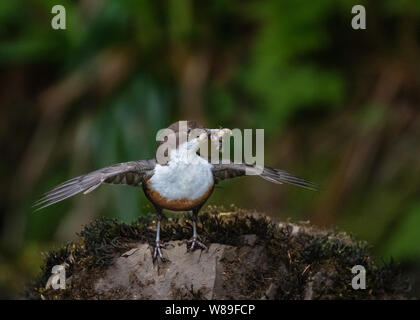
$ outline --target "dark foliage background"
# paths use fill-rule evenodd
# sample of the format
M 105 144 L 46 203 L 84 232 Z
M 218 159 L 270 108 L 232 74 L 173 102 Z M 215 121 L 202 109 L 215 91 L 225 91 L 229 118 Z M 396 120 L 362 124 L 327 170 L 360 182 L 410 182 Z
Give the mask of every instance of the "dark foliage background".
M 197 119 L 212 127 L 265 128 L 265 163 L 295 173 L 322 185 L 321 192 L 314 193 L 287 186 L 275 186 L 254 177 L 225 182 L 221 189 L 217 189 L 209 204 L 235 205 L 257 210 L 282 219 L 309 220 L 318 226 L 337 227 L 371 243 L 376 254 L 387 261 L 393 256 L 414 279 L 418 278 L 420 228 L 420 147 L 420 66 L 419 62 L 420 2 L 413 0 L 354 1 L 350 0 L 237 1 L 227 0 L 200 1 L 88 0 L 21 0 L 0 2 L 0 173 L 1 177 L 0 228 L 0 297 L 12 297 L 22 290 L 24 284 L 38 272 L 41 258 L 40 252 L 74 238 L 84 224 L 103 214 L 128 223 L 153 210 L 140 190 L 121 186 L 105 186 L 87 196 L 76 197 L 34 214 L 30 204 L 51 187 L 74 176 L 118 162 L 154 157 L 156 131 L 179 119 Z M 357 4 L 365 5 L 367 12 L 367 30 L 351 29 L 351 8 Z M 67 30 L 51 29 L 51 8 L 58 3 L 64 5 L 67 13 Z

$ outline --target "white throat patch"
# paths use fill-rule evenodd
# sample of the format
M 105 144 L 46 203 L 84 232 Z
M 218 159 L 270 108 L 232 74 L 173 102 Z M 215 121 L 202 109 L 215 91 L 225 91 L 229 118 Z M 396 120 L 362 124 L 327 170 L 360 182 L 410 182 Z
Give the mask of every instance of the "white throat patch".
M 193 200 L 199 198 L 205 194 L 213 184 L 213 176 L 212 169 L 213 165 L 206 160 L 196 154 L 195 148 L 188 148 L 186 142 L 177 149 L 170 152 L 170 161 L 164 166 L 156 164 L 152 178 L 150 180 L 151 187 L 162 196 L 170 200 L 185 199 Z

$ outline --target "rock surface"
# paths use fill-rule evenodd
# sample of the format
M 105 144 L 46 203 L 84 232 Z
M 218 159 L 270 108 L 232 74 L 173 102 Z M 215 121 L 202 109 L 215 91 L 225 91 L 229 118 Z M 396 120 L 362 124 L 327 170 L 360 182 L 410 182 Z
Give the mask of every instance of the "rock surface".
M 257 263 L 263 253 L 262 246 L 236 248 L 231 246 L 219 244 L 211 244 L 208 251 L 198 250 L 191 252 L 186 252 L 186 245 L 181 241 L 170 241 L 164 251 L 165 262 L 153 263 L 150 245 L 140 243 L 134 248 L 122 254 L 105 272 L 104 277 L 98 279 L 94 285 L 95 291 L 101 294 L 114 291 L 121 287 L 126 288 L 127 299 L 168 299 L 191 298 L 214 299 L 224 299 L 234 296 L 238 298 L 247 298 L 239 292 L 235 292 L 235 287 L 227 287 L 225 280 L 229 273 L 228 265 L 236 262 L 243 261 L 242 272 L 234 274 L 238 278 L 245 277 L 248 272 L 258 272 L 261 266 Z

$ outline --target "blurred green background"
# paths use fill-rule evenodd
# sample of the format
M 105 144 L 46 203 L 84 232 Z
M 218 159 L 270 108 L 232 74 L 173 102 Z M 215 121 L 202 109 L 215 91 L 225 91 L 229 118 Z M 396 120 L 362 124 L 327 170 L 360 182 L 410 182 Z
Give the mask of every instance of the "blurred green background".
M 38 272 L 42 259 L 41 252 L 73 239 L 83 226 L 102 214 L 128 223 L 153 210 L 140 189 L 124 186 L 105 186 L 86 196 L 78 196 L 34 214 L 30 205 L 43 193 L 62 181 L 114 163 L 154 157 L 156 131 L 177 120 L 196 119 L 210 127 L 265 128 L 265 164 L 292 172 L 318 183 L 323 189 L 316 193 L 289 186 L 272 185 L 255 176 L 224 182 L 207 204 L 235 205 L 260 211 L 281 219 L 308 220 L 319 226 L 336 227 L 371 243 L 375 254 L 387 261 L 393 256 L 413 279 L 414 291 L 418 293 L 420 271 L 420 147 L 420 18 L 420 1 L 389 0 L 375 1 L 327 0 L 249 1 L 220 0 L 204 1 L 182 0 L 149 1 L 137 0 L 18 0 L 0 2 L 0 137 L 1 141 L 0 264 L 0 298 L 16 297 Z M 351 8 L 358 3 L 366 6 L 367 30 L 353 30 Z M 51 9 L 56 3 L 66 7 L 67 30 L 53 30 Z

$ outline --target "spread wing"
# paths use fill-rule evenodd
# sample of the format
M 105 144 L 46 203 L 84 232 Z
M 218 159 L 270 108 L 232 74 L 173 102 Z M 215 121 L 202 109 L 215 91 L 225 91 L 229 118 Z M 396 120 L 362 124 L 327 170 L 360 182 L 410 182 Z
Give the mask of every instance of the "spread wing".
M 39 210 L 53 204 L 73 196 L 82 192 L 86 194 L 94 190 L 102 184 L 104 183 L 117 184 L 124 184 L 134 186 L 140 186 L 143 181 L 153 174 L 153 170 L 156 164 L 155 160 L 141 160 L 139 161 L 134 161 L 117 164 L 94 171 L 85 175 L 82 175 L 62 183 L 46 193 L 44 195 L 41 199 L 35 202 L 34 206 Z
M 301 178 L 295 176 L 285 171 L 275 169 L 268 167 L 264 167 L 263 171 L 260 174 L 258 169 L 254 166 L 245 164 L 240 164 L 231 163 L 227 164 L 217 164 L 213 165 L 213 175 L 215 179 L 216 183 L 222 180 L 229 179 L 246 175 L 246 168 L 252 173 L 257 174 L 262 178 L 266 180 L 277 184 L 281 184 L 286 183 L 313 190 L 317 190 L 319 188 L 314 184 Z

